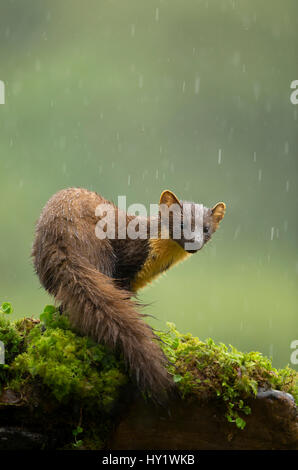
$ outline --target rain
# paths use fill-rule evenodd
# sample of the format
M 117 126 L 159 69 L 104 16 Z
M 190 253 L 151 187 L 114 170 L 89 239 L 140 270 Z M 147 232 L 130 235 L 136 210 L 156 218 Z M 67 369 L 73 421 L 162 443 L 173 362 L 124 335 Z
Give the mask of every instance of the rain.
M 298 4 L 289 0 L 273 2 L 268 10 L 255 2 L 230 0 L 193 0 L 182 6 L 177 0 L 148 2 L 129 1 L 124 4 L 91 0 L 87 9 L 77 0 L 64 2 L 46 0 L 42 2 L 5 1 L 1 7 L 0 30 L 1 69 L 0 74 L 0 107 L 1 131 L 0 148 L 1 196 L 1 294 L 14 305 L 14 316 L 38 315 L 44 305 L 54 302 L 39 286 L 30 257 L 35 223 L 46 201 L 58 190 L 69 187 L 80 187 L 95 191 L 108 200 L 117 201 L 117 196 L 126 194 L 128 205 L 158 203 L 162 190 L 170 189 L 182 200 L 193 201 L 211 208 L 221 200 L 227 205 L 225 217 L 219 229 L 205 247 L 138 295 L 154 327 L 163 327 L 167 321 L 175 323 L 181 332 L 190 332 L 203 340 L 210 336 L 216 341 L 231 344 L 244 351 L 255 350 L 272 357 L 274 366 L 283 367 L 290 362 L 292 351 L 289 344 L 297 338 L 297 242 L 298 238 L 297 207 L 297 88 L 297 26 Z

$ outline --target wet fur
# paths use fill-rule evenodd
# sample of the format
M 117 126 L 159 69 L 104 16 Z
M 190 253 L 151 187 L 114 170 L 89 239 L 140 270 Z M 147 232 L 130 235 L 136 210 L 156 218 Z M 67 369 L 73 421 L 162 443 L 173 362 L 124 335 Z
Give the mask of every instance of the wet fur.
M 122 353 L 130 370 L 137 381 L 141 389 L 151 391 L 152 397 L 159 402 L 164 391 L 171 390 L 172 380 L 165 367 L 167 362 L 151 327 L 143 321 L 144 315 L 138 313 L 136 301 L 132 300 L 131 295 L 173 264 L 189 256 L 177 242 L 172 240 L 133 240 L 127 239 L 101 240 L 96 237 L 95 228 L 98 219 L 95 215 L 95 210 L 98 205 L 104 203 L 114 205 L 96 193 L 79 188 L 69 188 L 54 195 L 45 206 L 37 223 L 32 253 L 35 269 L 42 285 L 58 301 L 69 316 L 71 324 L 77 331 L 109 346 Z M 126 215 L 126 223 L 134 216 Z

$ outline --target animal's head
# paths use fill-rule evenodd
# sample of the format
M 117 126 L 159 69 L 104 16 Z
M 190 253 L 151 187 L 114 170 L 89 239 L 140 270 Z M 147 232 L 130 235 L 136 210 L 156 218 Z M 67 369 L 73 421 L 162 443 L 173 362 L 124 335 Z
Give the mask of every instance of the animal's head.
M 162 229 L 160 233 L 167 232 L 169 237 L 173 239 L 189 253 L 194 253 L 201 249 L 210 239 L 214 232 L 218 229 L 219 225 L 225 214 L 226 207 L 225 203 L 220 202 L 211 208 L 207 208 L 200 204 L 192 202 L 179 200 L 175 194 L 171 190 L 166 190 L 162 192 L 160 199 L 160 209 L 159 213 L 162 221 L 165 221 L 161 225 Z

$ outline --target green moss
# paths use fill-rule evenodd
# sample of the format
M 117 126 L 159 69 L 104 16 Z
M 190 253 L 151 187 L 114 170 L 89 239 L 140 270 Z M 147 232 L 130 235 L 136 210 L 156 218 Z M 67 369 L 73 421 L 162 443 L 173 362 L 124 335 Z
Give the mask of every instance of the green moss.
M 16 390 L 29 389 L 37 384 L 43 388 L 45 397 L 51 397 L 59 404 L 76 404 L 86 417 L 89 413 L 88 424 L 81 425 L 84 430 L 76 440 L 76 445 L 89 442 L 86 447 L 90 448 L 95 441 L 97 447 L 107 433 L 112 421 L 112 410 L 119 401 L 123 387 L 128 381 L 123 361 L 115 356 L 109 349 L 85 337 L 78 336 L 71 330 L 67 317 L 60 315 L 53 306 L 46 306 L 41 316 L 41 321 L 27 318 L 12 323 L 0 314 L 0 339 L 5 344 L 6 354 L 6 364 L 0 368 L 0 382 Z M 257 393 L 260 388 L 267 389 L 272 388 L 291 393 L 297 399 L 297 373 L 289 368 L 278 370 L 273 367 L 270 360 L 258 352 L 243 353 L 230 346 L 215 343 L 210 339 L 204 342 L 189 334 L 184 335 L 179 333 L 173 324 L 168 324 L 169 332 L 159 332 L 162 347 L 170 362 L 169 369 L 183 399 L 208 400 L 215 400 L 224 405 L 227 419 L 242 429 L 245 425 L 245 416 L 251 412 L 248 403 Z M 98 421 L 102 423 L 98 432 Z
M 0 365 L 0 393 L 2 387 L 7 380 L 8 375 L 9 371 L 9 366 L 17 355 L 21 352 L 23 339 L 22 336 L 11 322 L 2 314 L 0 314 L 0 341 L 4 344 L 5 348 L 5 363 Z
M 114 408 L 118 404 L 124 385 L 128 383 L 123 361 L 115 356 L 109 349 L 85 337 L 79 336 L 71 331 L 67 317 L 63 316 L 52 306 L 46 306 L 40 317 L 41 322 L 28 317 L 12 323 L 0 313 L 0 338 L 5 346 L 5 365 L 0 366 L 0 384 L 21 393 L 22 398 L 35 410 L 32 416 L 33 421 L 53 428 L 53 432 L 58 429 L 69 443 L 65 448 L 101 448 L 113 425 Z M 79 433 L 81 421 L 85 430 Z
M 211 338 L 204 342 L 189 334 L 183 335 L 177 331 L 174 324 L 168 323 L 169 331 L 165 333 L 159 333 L 162 343 L 162 347 L 170 362 L 169 370 L 173 375 L 174 380 L 177 384 L 183 398 L 194 397 L 199 400 L 215 399 L 224 404 L 226 409 L 226 416 L 229 421 L 234 422 L 240 429 L 245 426 L 244 416 L 251 412 L 246 400 L 256 396 L 259 389 L 267 389 L 271 388 L 284 391 L 293 394 L 294 398 L 298 398 L 297 378 L 298 374 L 293 370 L 289 368 L 278 370 L 273 367 L 271 361 L 258 352 L 243 353 L 231 346 L 227 346 L 221 343 L 216 345 Z
M 64 403 L 73 400 L 79 400 L 82 405 L 87 408 L 96 405 L 96 409 L 110 410 L 117 399 L 121 388 L 127 381 L 123 363 L 117 361 L 113 353 L 103 346 L 96 343 L 86 337 L 78 336 L 70 330 L 67 318 L 54 311 L 47 317 L 43 316 L 44 321 L 29 329 L 26 339 L 26 350 L 15 358 L 10 367 L 11 376 L 10 385 L 13 389 L 18 389 L 23 386 L 25 382 L 31 382 L 36 379 L 46 386 L 57 400 Z M 25 320 L 17 323 L 17 329 L 21 330 Z

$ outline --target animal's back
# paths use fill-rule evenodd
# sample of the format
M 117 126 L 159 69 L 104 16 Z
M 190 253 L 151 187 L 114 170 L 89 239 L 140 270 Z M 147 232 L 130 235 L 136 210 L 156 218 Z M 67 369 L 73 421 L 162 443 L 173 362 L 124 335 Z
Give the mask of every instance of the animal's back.
M 87 258 L 89 262 L 102 272 L 108 275 L 112 275 L 113 269 L 113 261 L 112 248 L 108 240 L 100 240 L 96 237 L 95 228 L 98 219 L 95 215 L 96 206 L 103 203 L 112 204 L 98 194 L 81 188 L 68 188 L 58 192 L 51 197 L 43 209 L 36 226 L 36 230 L 32 253 L 34 261 L 35 268 L 44 286 L 48 289 L 48 283 L 45 285 L 43 277 L 44 267 L 49 265 L 51 259 L 53 263 L 52 270 L 57 266 L 64 257 L 72 254 L 76 254 Z M 55 291 L 51 287 L 51 293 L 55 295 Z
M 113 277 L 117 260 L 112 245 L 108 239 L 101 240 L 96 237 L 95 228 L 98 218 L 95 214 L 96 207 L 102 203 L 112 204 L 95 193 L 83 189 L 71 188 L 60 191 L 51 198 L 44 208 L 37 224 L 32 254 L 36 271 L 42 284 L 50 294 L 54 296 L 68 314 L 72 325 L 81 333 L 87 335 L 116 349 L 120 347 L 127 364 L 137 380 L 141 388 L 150 390 L 156 400 L 160 399 L 164 390 L 172 387 L 172 380 L 165 367 L 166 359 L 157 342 L 151 327 L 143 321 L 142 316 L 137 312 L 135 303 L 131 298 L 131 293 L 117 286 Z

